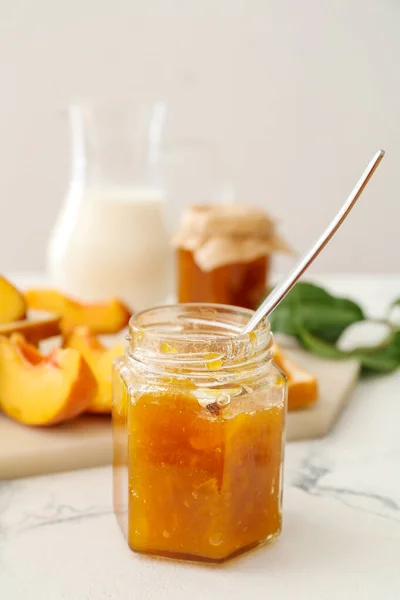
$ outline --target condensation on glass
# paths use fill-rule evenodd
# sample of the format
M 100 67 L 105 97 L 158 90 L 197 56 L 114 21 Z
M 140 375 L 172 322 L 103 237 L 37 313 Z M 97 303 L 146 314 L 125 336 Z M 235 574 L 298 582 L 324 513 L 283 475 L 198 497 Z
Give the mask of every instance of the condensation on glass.
M 219 562 L 278 536 L 281 530 L 283 449 L 287 388 L 284 376 L 271 362 L 272 340 L 268 321 L 262 322 L 254 333 L 243 335 L 239 332 L 251 315 L 251 311 L 226 306 L 192 304 L 165 307 L 140 313 L 131 318 L 129 347 L 125 356 L 116 360 L 113 367 L 114 505 L 114 509 L 131 550 L 174 558 Z

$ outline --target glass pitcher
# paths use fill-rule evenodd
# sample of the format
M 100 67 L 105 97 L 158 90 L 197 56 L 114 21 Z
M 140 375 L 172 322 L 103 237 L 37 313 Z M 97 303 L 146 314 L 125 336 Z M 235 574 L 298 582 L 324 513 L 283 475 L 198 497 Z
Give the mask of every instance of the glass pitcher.
M 164 302 L 170 290 L 172 258 L 169 237 L 165 223 L 166 193 L 161 174 L 161 149 L 166 109 L 162 102 L 140 111 L 127 106 L 72 106 L 69 112 L 72 137 L 72 178 L 64 203 L 49 240 L 47 256 L 48 271 L 54 285 L 75 296 L 92 301 L 113 297 L 118 297 L 136 311 Z

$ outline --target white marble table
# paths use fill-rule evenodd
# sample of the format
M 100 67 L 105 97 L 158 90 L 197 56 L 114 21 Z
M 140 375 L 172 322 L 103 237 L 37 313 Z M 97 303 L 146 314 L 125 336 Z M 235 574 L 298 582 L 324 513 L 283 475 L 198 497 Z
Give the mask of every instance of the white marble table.
M 0 482 L 0 598 L 6 600 L 186 600 L 214 599 L 333 600 L 375 599 L 396 600 L 400 597 L 400 371 L 393 375 L 361 382 L 335 428 L 327 438 L 311 442 L 294 443 L 287 446 L 284 506 L 284 530 L 280 540 L 220 567 L 199 566 L 149 558 L 133 554 L 127 548 L 114 519 L 111 506 L 111 468 L 103 468 L 29 479 Z M 324 277 L 324 283 L 330 283 L 333 289 L 364 299 L 364 305 L 378 312 L 382 311 L 387 301 L 400 294 L 400 277 Z

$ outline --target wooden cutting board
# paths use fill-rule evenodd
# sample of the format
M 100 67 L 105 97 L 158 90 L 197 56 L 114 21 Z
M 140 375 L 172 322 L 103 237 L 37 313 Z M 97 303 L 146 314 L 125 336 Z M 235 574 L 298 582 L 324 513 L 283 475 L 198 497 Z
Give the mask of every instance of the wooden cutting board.
M 50 428 L 33 428 L 25 427 L 0 414 L 0 480 L 112 464 L 112 445 L 111 422 L 109 417 L 84 416 L 71 422 Z M 288 441 L 319 437 L 325 435 L 333 425 L 350 394 L 358 378 L 359 366 L 356 361 L 330 361 L 324 360 L 298 349 L 285 349 L 285 352 L 301 366 L 318 377 L 319 385 L 319 399 L 315 406 L 288 414 L 286 437 Z

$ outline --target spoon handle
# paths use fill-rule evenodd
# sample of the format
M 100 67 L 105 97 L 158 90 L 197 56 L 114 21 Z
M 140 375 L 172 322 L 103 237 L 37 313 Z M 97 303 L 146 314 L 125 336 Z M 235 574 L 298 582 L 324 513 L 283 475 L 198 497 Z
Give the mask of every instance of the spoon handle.
M 248 333 L 253 330 L 262 318 L 270 314 L 287 294 L 297 281 L 308 268 L 340 227 L 343 222 L 364 190 L 369 181 L 385 154 L 384 150 L 379 150 L 372 159 L 351 193 L 342 207 L 322 234 L 311 248 L 303 255 L 290 272 L 273 290 L 267 297 L 260 306 L 244 328 L 242 333 Z

